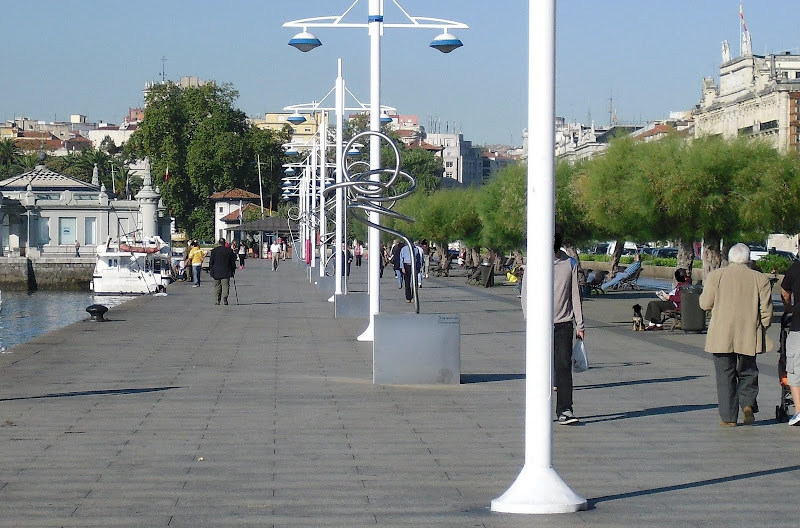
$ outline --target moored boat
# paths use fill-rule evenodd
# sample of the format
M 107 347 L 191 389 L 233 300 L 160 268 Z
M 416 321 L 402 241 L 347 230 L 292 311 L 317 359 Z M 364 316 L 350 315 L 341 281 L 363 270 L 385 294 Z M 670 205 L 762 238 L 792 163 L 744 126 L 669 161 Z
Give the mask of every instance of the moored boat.
M 160 292 L 174 279 L 170 263 L 171 247 L 157 235 L 143 240 L 128 240 L 124 238 L 113 244 L 110 238 L 106 244 L 97 247 L 96 261 L 90 288 L 98 295 L 134 295 Z

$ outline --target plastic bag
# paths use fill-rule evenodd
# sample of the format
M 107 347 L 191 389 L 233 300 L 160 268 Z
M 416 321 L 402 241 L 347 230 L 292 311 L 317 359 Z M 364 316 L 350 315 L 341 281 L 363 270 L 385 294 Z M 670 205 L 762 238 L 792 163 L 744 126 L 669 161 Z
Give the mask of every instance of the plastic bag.
M 572 351 L 572 371 L 575 373 L 583 372 L 589 369 L 588 357 L 586 353 L 584 341 L 581 339 L 576 339 Z

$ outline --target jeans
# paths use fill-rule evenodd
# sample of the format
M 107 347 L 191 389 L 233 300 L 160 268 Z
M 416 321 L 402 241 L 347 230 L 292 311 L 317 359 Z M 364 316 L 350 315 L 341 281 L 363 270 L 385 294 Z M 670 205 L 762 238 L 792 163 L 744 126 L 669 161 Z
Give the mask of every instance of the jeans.
M 407 301 L 413 300 L 412 275 L 412 270 L 410 264 L 404 264 L 404 273 L 402 273 L 403 278 L 405 286 L 405 297 Z
M 554 356 L 555 386 L 557 387 L 556 404 L 556 416 L 567 410 L 572 411 L 573 400 L 572 395 L 573 389 L 572 366 L 573 323 L 571 322 L 554 323 Z
M 195 285 L 199 285 L 200 283 L 201 264 L 192 264 L 193 276 L 193 282 Z
M 402 287 L 403 285 L 403 276 L 402 272 L 398 269 L 393 270 L 398 281 L 398 287 Z

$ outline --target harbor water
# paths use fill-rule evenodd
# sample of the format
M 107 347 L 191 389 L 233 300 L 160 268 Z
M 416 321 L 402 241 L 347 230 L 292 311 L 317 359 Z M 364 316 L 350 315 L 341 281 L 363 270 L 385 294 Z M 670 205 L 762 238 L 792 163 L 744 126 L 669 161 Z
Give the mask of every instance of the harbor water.
M 0 352 L 5 353 L 13 353 L 13 346 L 27 341 L 45 333 L 61 328 L 90 317 L 85 308 L 92 304 L 102 304 L 109 307 L 116 306 L 132 298 L 130 297 L 116 296 L 96 296 L 89 292 L 67 292 L 39 291 L 33 292 L 3 291 L 0 306 Z

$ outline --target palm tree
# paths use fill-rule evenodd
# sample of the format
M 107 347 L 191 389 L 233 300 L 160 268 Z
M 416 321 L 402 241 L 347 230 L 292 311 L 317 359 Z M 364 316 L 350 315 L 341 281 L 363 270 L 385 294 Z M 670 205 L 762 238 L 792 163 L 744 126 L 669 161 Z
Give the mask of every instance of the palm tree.
M 21 153 L 19 148 L 13 138 L 4 138 L 0 140 L 0 167 L 4 167 L 7 168 L 12 166 L 17 160 Z

